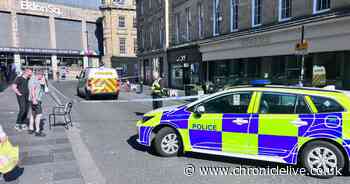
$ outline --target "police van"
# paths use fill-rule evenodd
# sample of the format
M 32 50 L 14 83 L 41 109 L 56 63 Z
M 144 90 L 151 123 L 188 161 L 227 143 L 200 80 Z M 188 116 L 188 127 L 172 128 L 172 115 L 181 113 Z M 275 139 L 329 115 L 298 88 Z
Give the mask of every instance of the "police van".
M 252 85 L 229 89 L 209 96 L 186 105 L 161 108 L 145 114 L 142 120 L 137 121 L 138 135 L 138 143 L 145 146 L 153 147 L 158 154 L 166 157 L 175 156 L 184 152 L 193 152 L 275 162 L 289 164 L 301 163 L 309 173 L 322 177 L 329 177 L 334 175 L 336 171 L 348 169 L 350 161 L 350 98 L 344 93 L 340 91 L 323 89 L 267 85 Z
M 120 84 L 119 80 L 118 75 L 115 69 L 111 68 L 100 67 L 98 68 L 88 68 L 83 70 L 77 77 L 78 81 L 77 90 L 77 95 L 80 96 L 84 96 L 87 100 L 91 99 L 92 96 L 101 95 L 108 95 L 112 96 L 116 99 L 118 99 L 120 90 Z

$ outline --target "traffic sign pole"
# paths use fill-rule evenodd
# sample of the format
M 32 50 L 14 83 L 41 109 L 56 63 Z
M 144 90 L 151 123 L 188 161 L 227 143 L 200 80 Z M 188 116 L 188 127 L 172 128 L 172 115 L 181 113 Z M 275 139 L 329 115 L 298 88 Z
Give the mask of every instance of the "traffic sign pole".
M 306 54 L 302 53 L 301 58 L 301 69 L 299 83 L 300 86 L 303 86 L 304 74 L 304 67 L 305 59 L 305 55 Z M 301 41 L 300 43 L 304 45 L 305 41 L 304 43 L 304 35 L 305 31 L 304 29 L 304 25 L 302 25 L 301 30 Z

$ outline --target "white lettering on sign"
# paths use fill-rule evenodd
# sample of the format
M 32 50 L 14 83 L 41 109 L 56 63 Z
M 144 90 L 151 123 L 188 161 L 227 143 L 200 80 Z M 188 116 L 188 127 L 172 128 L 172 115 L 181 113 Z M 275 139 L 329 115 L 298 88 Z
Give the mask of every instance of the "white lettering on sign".
M 56 7 L 52 5 L 47 5 L 42 3 L 34 2 L 27 0 L 22 0 L 20 6 L 22 10 L 27 10 L 36 11 L 44 13 L 48 13 L 50 14 L 57 15 L 61 16 L 63 14 L 60 8 Z
M 186 55 L 182 55 L 184 56 L 178 56 L 176 60 L 178 62 L 182 62 L 186 61 L 187 58 Z

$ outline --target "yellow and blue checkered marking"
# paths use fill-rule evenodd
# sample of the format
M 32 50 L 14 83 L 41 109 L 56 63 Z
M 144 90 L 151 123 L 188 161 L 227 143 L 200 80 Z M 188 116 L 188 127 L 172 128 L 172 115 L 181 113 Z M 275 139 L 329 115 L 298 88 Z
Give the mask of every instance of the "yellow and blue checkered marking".
M 343 122 L 344 116 L 350 117 L 348 113 L 333 113 L 290 115 L 269 115 L 247 114 L 204 114 L 200 117 L 196 117 L 193 113 L 186 111 L 186 107 L 183 106 L 168 112 L 163 112 L 160 116 L 159 120 L 154 120 L 156 126 L 165 124 L 173 127 L 179 131 L 183 141 L 185 151 L 191 151 L 191 149 L 198 149 L 219 151 L 227 153 L 236 153 L 278 157 L 283 159 L 285 163 L 296 164 L 298 151 L 307 142 L 313 139 L 322 138 L 331 139 L 343 146 L 348 155 L 350 156 L 350 127 L 349 123 L 345 124 Z M 150 146 L 151 133 L 154 126 L 139 126 L 139 142 L 144 145 Z M 306 123 L 300 126 L 290 123 L 294 121 L 301 121 Z

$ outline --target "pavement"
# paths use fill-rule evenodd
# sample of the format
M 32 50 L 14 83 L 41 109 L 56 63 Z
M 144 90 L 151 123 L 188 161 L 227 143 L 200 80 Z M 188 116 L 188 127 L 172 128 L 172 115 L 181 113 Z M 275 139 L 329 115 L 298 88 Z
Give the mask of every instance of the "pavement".
M 278 175 L 274 176 L 268 175 L 253 175 L 249 176 L 245 175 L 225 176 L 203 176 L 198 173 L 198 167 L 204 167 L 208 166 L 238 168 L 238 167 L 249 168 L 266 168 L 281 167 L 286 168 L 287 166 L 267 162 L 193 153 L 188 153 L 181 157 L 165 158 L 156 156 L 151 149 L 139 145 L 136 141 L 137 136 L 136 123 L 143 113 L 151 110 L 151 102 L 125 102 L 126 101 L 136 99 L 150 99 L 149 92 L 147 88 L 143 94 L 137 94 L 133 92 L 122 92 L 119 99 L 124 102 L 120 102 L 106 98 L 98 98 L 88 101 L 76 96 L 76 81 L 61 81 L 60 83 L 52 82 L 52 89 L 61 101 L 74 100 L 74 123 L 83 145 L 93 161 L 92 165 L 96 165 L 96 172 L 101 174 L 107 184 L 128 183 L 134 184 L 143 183 L 161 184 L 176 183 L 190 184 L 195 183 L 202 183 L 206 184 L 219 183 L 225 184 L 240 183 L 287 184 L 293 183 L 304 184 L 329 184 L 327 183 L 342 184 L 348 182 L 349 177 L 345 176 L 340 176 L 325 180 L 304 176 Z M 186 176 L 183 171 L 188 164 L 196 167 L 197 169 L 195 174 L 191 176 Z M 184 101 L 170 101 L 165 103 L 165 106 L 184 103 Z M 80 164 L 82 173 L 85 173 L 84 166 Z
M 15 184 L 85 184 L 84 180 L 80 171 L 80 167 L 77 162 L 76 156 L 73 152 L 72 145 L 68 137 L 64 127 L 56 127 L 50 131 L 48 127 L 48 115 L 56 104 L 50 96 L 45 96 L 43 102 L 44 118 L 44 131 L 47 135 L 45 138 L 40 138 L 30 135 L 25 131 L 19 132 L 14 129 L 14 127 L 18 110 L 17 100 L 13 92 L 8 88 L 0 94 L 0 122 L 8 136 L 11 142 L 15 145 L 19 145 L 20 149 L 20 166 L 24 168 L 24 173 L 17 181 L 9 182 Z M 0 184 L 5 183 L 1 176 L 0 180 Z

